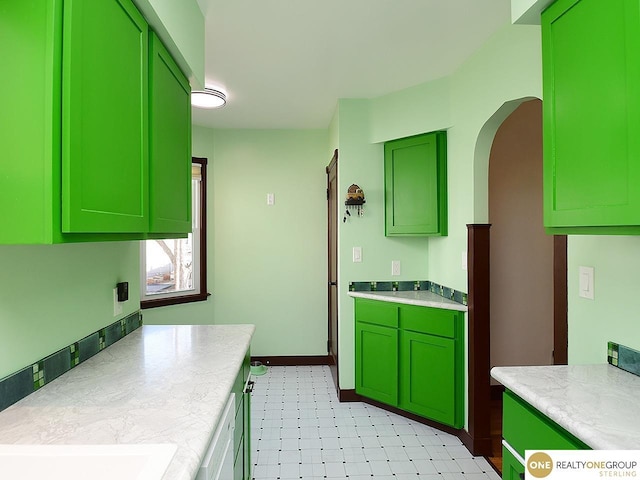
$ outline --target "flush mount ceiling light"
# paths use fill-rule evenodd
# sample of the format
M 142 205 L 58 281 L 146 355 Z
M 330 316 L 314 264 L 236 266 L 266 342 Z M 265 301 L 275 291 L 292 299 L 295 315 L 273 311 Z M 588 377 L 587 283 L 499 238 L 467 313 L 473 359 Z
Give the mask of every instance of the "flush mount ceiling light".
M 225 105 L 226 101 L 226 95 L 222 92 L 214 89 L 206 88 L 201 91 L 193 91 L 191 94 L 191 103 L 193 107 L 209 109 L 219 108 Z

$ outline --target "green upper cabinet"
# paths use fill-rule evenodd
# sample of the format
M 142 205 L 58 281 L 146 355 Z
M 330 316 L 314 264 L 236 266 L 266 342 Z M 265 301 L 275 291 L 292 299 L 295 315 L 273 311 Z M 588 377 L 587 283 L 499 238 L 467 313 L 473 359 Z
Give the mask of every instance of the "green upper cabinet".
M 157 36 L 152 33 L 150 37 L 151 41 L 150 60 L 150 195 L 150 233 L 182 233 L 191 231 L 191 121 L 190 88 L 188 81 Z
M 447 184 L 446 161 L 446 132 L 440 131 L 386 142 L 384 146 L 385 190 L 385 235 L 390 236 L 410 236 L 447 235 Z
M 64 232 L 145 232 L 148 224 L 148 121 L 148 24 L 129 0 L 86 1 L 82 0 L 65 0 L 64 9 L 63 54 L 62 179 L 63 207 L 62 224 Z
M 176 107 L 176 95 L 150 57 L 148 24 L 130 0 L 105 0 L 97 1 L 67 0 L 34 1 L 7 0 L 0 2 L 0 51 L 4 72 L 0 97 L 3 112 L 0 116 L 0 214 L 0 244 L 40 244 L 85 241 L 126 240 L 145 238 L 151 230 L 167 235 L 190 230 L 190 202 L 185 200 L 190 188 L 189 164 L 190 119 L 188 85 L 178 73 L 182 106 Z M 150 220 L 150 180 L 149 149 L 170 149 L 173 156 L 180 149 L 181 155 L 170 168 L 168 161 L 160 159 L 152 165 L 159 178 L 157 192 L 165 190 L 166 176 L 173 178 L 170 195 L 176 198 L 172 210 L 156 203 L 157 218 L 178 220 L 184 228 Z M 167 96 L 155 105 L 157 114 L 171 112 L 174 116 L 168 120 L 150 119 L 150 91 L 159 91 Z M 158 136 L 150 136 L 150 127 L 159 130 Z M 161 136 L 168 137 L 154 144 L 150 143 Z M 154 90 L 156 78 L 159 86 Z
M 0 174 L 0 243 L 51 243 L 54 229 L 60 232 L 61 169 L 60 165 L 61 65 L 62 15 L 62 0 L 42 1 L 0 1 L 0 55 L 3 72 L 0 91 Z
M 542 13 L 544 117 L 544 224 L 549 233 L 621 233 L 640 233 L 640 150 L 640 59 L 637 53 L 640 49 L 640 3 L 623 0 L 558 0 Z

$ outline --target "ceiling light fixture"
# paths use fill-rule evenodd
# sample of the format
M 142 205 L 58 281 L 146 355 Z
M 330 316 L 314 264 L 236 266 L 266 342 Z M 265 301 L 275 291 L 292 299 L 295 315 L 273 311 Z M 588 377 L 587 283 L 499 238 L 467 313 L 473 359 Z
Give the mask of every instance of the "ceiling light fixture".
M 226 95 L 222 92 L 214 89 L 206 88 L 201 91 L 193 91 L 191 94 L 191 103 L 193 107 L 209 109 L 219 108 L 225 105 L 226 101 Z

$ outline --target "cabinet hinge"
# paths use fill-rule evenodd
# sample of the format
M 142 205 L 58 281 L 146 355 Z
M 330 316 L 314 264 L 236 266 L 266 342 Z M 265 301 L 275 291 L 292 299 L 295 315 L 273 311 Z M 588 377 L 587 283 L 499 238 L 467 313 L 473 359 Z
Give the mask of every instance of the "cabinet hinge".
M 328 187 L 326 190 L 327 200 L 331 199 L 330 198 L 330 190 Z

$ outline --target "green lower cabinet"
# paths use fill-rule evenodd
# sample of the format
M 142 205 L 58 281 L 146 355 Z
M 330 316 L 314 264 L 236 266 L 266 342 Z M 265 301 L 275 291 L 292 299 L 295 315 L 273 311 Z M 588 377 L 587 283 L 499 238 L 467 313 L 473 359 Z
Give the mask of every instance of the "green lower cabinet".
M 250 389 L 245 388 L 249 374 L 250 353 L 247 351 L 243 365 L 234 383 L 232 391 L 235 395 L 235 424 L 233 449 L 234 455 L 234 480 L 251 480 L 251 474 L 250 423 Z
M 464 365 L 463 346 L 464 316 L 462 312 L 355 298 L 356 326 L 356 393 L 363 396 L 456 428 L 462 428 L 464 419 Z
M 576 450 L 591 449 L 587 445 L 523 400 L 512 392 L 507 390 L 503 397 L 503 438 L 508 447 L 503 447 L 503 480 L 511 480 L 525 478 L 519 476 L 524 470 L 524 466 L 512 451 L 524 460 L 526 450 Z
M 455 341 L 451 339 L 438 337 L 431 335 L 406 331 L 402 331 L 400 338 L 400 382 L 402 386 L 399 404 L 401 409 L 450 425 L 456 425 L 455 352 Z
M 356 393 L 390 405 L 397 405 L 398 399 L 398 332 L 397 328 L 376 325 L 359 322 L 356 325 Z
M 524 476 L 525 466 L 513 455 L 509 449 L 503 446 L 502 451 L 503 456 L 502 473 L 502 480 L 523 480 Z

